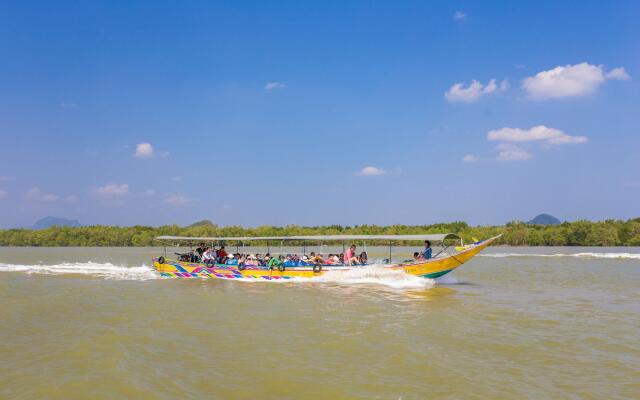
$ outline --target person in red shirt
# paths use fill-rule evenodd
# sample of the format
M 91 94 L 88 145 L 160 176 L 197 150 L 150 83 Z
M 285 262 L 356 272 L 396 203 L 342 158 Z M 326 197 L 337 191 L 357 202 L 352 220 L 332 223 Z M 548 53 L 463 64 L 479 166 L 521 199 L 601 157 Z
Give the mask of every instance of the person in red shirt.
M 225 246 L 221 246 L 219 250 L 216 253 L 216 257 L 219 263 L 225 263 L 227 258 L 228 258 L 228 254 L 225 250 Z

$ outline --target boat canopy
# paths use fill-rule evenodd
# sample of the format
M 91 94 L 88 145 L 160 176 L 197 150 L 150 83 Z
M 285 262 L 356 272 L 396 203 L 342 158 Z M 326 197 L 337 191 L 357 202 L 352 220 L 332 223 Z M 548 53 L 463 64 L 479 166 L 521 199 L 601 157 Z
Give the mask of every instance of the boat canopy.
M 287 241 L 291 240 L 328 241 L 372 240 L 393 241 L 423 241 L 428 240 L 435 243 L 441 243 L 449 239 L 463 241 L 459 235 L 452 233 L 445 233 L 443 234 L 387 235 L 325 235 L 303 236 L 280 236 L 258 237 L 251 236 L 249 237 L 196 237 L 174 236 L 159 236 L 155 238 L 156 240 L 175 241 L 186 241 L 193 242 L 197 241 L 206 242 L 215 242 L 232 241 L 236 242 L 255 241 Z

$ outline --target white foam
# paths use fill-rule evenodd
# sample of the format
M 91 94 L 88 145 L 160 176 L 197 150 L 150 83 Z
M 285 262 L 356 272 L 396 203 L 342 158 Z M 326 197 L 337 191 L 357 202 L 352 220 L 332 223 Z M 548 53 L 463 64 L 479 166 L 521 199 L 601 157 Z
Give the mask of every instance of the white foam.
M 373 264 L 363 267 L 358 267 L 347 270 L 339 270 L 329 271 L 321 276 L 316 278 L 296 278 L 287 281 L 321 282 L 326 283 L 333 283 L 345 285 L 364 284 L 373 284 L 386 286 L 399 289 L 408 288 L 429 288 L 435 286 L 435 281 L 431 279 L 416 276 L 408 274 L 401 270 L 396 270 Z
M 81 262 L 63 263 L 51 265 L 42 265 L 44 264 L 30 265 L 10 264 L 0 263 L 0 272 L 22 272 L 30 274 L 75 274 L 96 276 L 109 279 L 130 280 L 146 280 L 159 278 L 159 274 L 150 267 L 145 265 L 134 267 L 119 266 L 109 263 Z
M 491 257 L 495 258 L 518 257 L 573 257 L 580 258 L 613 259 L 640 259 L 640 254 L 636 253 L 608 253 L 586 252 L 580 253 L 568 253 L 546 254 L 539 254 L 531 253 L 533 254 L 521 253 L 485 253 L 477 255 L 480 257 Z
M 459 283 L 458 279 L 455 276 L 453 272 L 452 272 L 445 275 L 435 279 L 435 282 L 438 284 L 450 285 L 454 285 Z

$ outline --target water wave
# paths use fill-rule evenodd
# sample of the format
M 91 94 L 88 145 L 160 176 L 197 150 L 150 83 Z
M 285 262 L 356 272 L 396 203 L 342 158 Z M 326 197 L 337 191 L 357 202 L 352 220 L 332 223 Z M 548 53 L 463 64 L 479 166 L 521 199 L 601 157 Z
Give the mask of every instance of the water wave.
M 349 270 L 339 270 L 329 271 L 320 277 L 314 278 L 297 278 L 288 281 L 318 282 L 323 283 L 332 283 L 344 285 L 365 284 L 375 284 L 399 289 L 408 288 L 429 288 L 435 286 L 435 280 L 419 277 L 405 273 L 404 271 L 385 268 L 381 265 L 368 265 L 370 266 L 354 268 Z
M 234 281 L 247 282 L 306 282 L 331 283 L 345 285 L 371 284 L 385 286 L 398 289 L 409 288 L 431 288 L 437 283 L 452 284 L 457 282 L 454 277 L 452 282 L 444 276 L 436 280 L 423 278 L 408 274 L 400 270 L 394 270 L 375 264 L 364 267 L 360 267 L 348 270 L 339 270 L 329 271 L 318 278 L 297 278 L 282 280 L 240 279 L 233 279 Z M 50 265 L 39 264 L 29 265 L 0 263 L 0 272 L 20 272 L 31 274 L 65 275 L 70 274 L 93 276 L 107 279 L 126 280 L 147 280 L 160 278 L 159 274 L 152 268 L 145 265 L 134 267 L 120 266 L 109 263 L 90 262 L 67 262 Z
M 25 265 L 0 263 L 0 272 L 24 272 L 30 274 L 52 274 L 56 275 L 67 274 L 75 274 L 95 276 L 109 279 L 128 280 L 146 280 L 159 278 L 158 273 L 150 267 L 145 265 L 134 267 L 119 266 L 109 263 L 98 263 L 97 262 L 68 262 L 51 265 L 36 264 L 38 265 Z
M 606 259 L 636 259 L 640 260 L 640 253 L 609 253 L 587 252 L 583 252 L 581 253 L 566 253 L 544 254 L 511 253 L 485 253 L 477 255 L 480 257 L 506 258 L 509 257 L 568 257 L 583 258 Z

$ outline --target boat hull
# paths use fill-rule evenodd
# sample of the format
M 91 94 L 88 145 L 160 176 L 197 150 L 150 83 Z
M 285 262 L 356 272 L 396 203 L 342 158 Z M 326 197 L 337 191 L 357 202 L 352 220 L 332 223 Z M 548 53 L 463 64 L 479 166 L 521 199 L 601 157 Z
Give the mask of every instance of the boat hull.
M 364 267 L 360 266 L 334 266 L 326 265 L 319 271 L 314 271 L 312 266 L 289 267 L 282 271 L 260 267 L 247 267 L 241 270 L 236 265 L 223 265 L 219 264 L 207 266 L 201 263 L 193 263 L 170 260 L 165 260 L 161 257 L 153 259 L 153 265 L 162 277 L 173 278 L 199 278 L 261 280 L 287 280 L 297 278 L 315 278 L 320 277 L 331 271 L 349 271 Z M 413 263 L 406 263 L 385 265 L 380 268 L 400 270 L 412 275 L 433 279 L 447 274 L 472 258 L 500 236 L 496 236 L 468 247 L 452 255 Z

